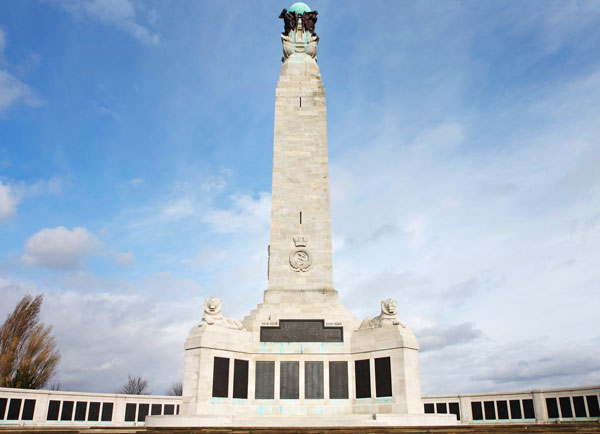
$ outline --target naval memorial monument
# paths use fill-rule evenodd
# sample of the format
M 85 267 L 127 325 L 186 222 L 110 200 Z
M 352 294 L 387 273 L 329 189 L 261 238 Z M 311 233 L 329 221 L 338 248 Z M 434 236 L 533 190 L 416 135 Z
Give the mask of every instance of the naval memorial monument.
M 447 425 L 457 423 L 454 415 L 424 414 L 421 396 L 418 362 L 418 343 L 412 332 L 397 318 L 397 303 L 390 299 L 381 301 L 381 313 L 362 321 L 356 318 L 338 300 L 338 292 L 333 288 L 329 182 L 325 91 L 316 59 L 319 37 L 314 30 L 318 14 L 303 3 L 296 3 L 279 15 L 284 20 L 282 67 L 276 91 L 270 241 L 268 252 L 268 283 L 263 302 L 241 321 L 223 316 L 221 300 L 213 297 L 206 300 L 203 322 L 192 329 L 186 341 L 182 405 L 180 415 L 148 417 L 146 426 L 296 426 Z

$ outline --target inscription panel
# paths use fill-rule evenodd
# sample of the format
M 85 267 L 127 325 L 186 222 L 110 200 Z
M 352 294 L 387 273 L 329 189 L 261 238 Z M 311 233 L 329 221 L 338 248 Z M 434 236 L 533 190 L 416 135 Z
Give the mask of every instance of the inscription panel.
M 229 368 L 229 359 L 225 358 L 218 357 L 214 357 L 213 376 L 213 382 L 212 397 L 228 397 L 228 390 Z
M 331 399 L 348 399 L 349 395 L 348 388 L 348 361 L 329 361 L 329 393 Z
M 375 358 L 375 373 L 376 397 L 387 397 L 392 396 L 391 362 L 390 357 L 386 357 L 382 358 Z
M 371 398 L 370 368 L 370 359 L 365 359 L 363 360 L 355 360 L 355 376 L 356 398 Z
M 305 361 L 305 399 L 324 399 L 324 381 L 323 377 L 324 367 L 322 361 Z
M 326 327 L 323 320 L 279 320 L 279 327 L 266 327 L 262 326 L 260 330 L 260 342 L 343 342 L 343 327 Z
M 234 359 L 234 370 L 233 393 L 233 398 L 247 399 L 248 391 L 248 368 L 249 362 L 246 360 L 242 360 Z
M 299 361 L 282 361 L 280 364 L 280 399 L 299 399 Z
M 255 399 L 274 399 L 274 378 L 275 370 L 274 361 L 257 361 L 256 364 L 255 387 Z

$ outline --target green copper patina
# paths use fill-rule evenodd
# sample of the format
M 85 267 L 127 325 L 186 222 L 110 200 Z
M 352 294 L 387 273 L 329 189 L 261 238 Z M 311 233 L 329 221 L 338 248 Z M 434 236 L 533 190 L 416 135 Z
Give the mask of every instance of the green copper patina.
M 288 12 L 294 12 L 299 15 L 301 15 L 305 13 L 306 12 L 311 12 L 311 11 L 310 7 L 306 4 L 302 2 L 297 2 L 293 4 L 289 8 Z

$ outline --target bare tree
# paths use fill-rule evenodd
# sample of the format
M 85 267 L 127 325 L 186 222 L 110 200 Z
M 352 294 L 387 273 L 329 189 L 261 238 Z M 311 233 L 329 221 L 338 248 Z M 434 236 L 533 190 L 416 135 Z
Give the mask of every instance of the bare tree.
M 183 389 L 183 385 L 181 381 L 177 381 L 173 383 L 172 383 L 166 393 L 167 395 L 174 396 L 182 396 Z
M 56 347 L 56 341 L 50 333 L 52 327 L 39 323 L 39 313 L 43 298 L 42 294 L 34 298 L 26 294 L 19 302 L 11 314 L 7 318 L 0 328 L 0 387 L 6 387 L 36 389 L 43 387 L 54 374 L 60 360 L 60 355 Z
M 133 377 L 129 374 L 127 383 L 122 386 L 117 392 L 122 394 L 141 395 L 150 395 L 151 393 L 148 387 L 148 381 L 144 379 L 141 376 Z

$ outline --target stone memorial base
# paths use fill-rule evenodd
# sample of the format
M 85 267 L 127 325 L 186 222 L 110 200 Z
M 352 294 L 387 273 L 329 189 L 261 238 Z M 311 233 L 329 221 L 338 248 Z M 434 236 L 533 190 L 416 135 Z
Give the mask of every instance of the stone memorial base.
M 203 322 L 191 331 L 186 343 L 182 405 L 180 414 L 175 416 L 149 416 L 146 421 L 147 426 L 191 427 L 196 426 L 212 427 L 355 426 L 435 426 L 457 424 L 455 415 L 425 415 L 421 397 L 418 364 L 418 343 L 412 332 L 398 320 L 396 302 L 385 299 L 381 304 L 381 315 L 360 321 L 337 301 L 337 290 L 300 290 L 267 290 L 262 303 L 241 322 L 221 315 L 221 301 L 213 297 L 206 301 Z
M 457 424 L 456 416 L 452 415 L 410 414 L 406 415 L 394 414 L 354 415 L 340 416 L 320 416 L 304 417 L 298 416 L 260 417 L 206 416 L 175 417 L 171 416 L 149 416 L 146 420 L 146 427 L 260 427 L 366 427 L 387 426 L 391 427 L 412 426 L 448 426 Z

